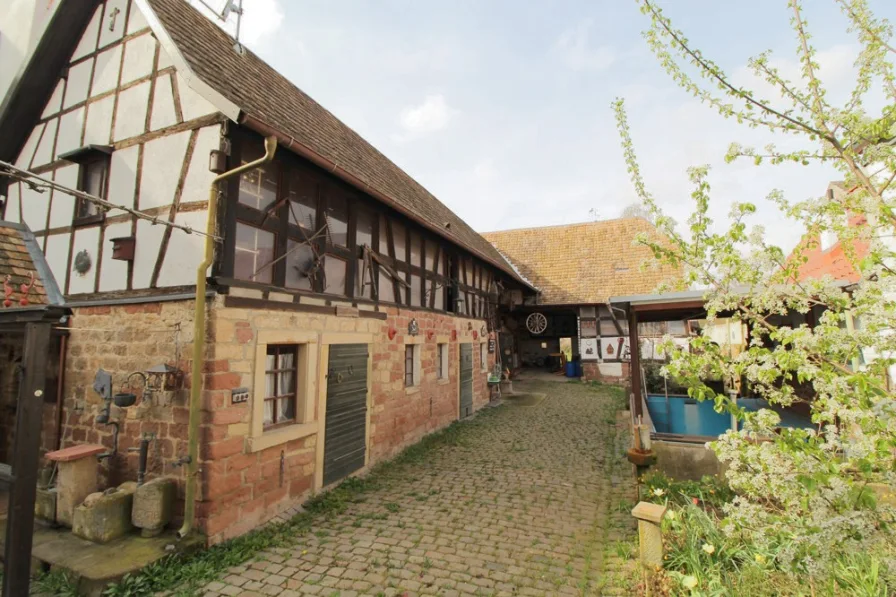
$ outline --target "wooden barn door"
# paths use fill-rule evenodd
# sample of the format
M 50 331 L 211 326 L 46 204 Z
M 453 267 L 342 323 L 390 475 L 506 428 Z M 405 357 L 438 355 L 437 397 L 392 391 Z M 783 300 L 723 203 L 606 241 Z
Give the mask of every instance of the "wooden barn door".
M 341 479 L 365 466 L 367 414 L 367 372 L 368 344 L 331 344 L 329 350 L 325 423 L 324 460 L 323 485 L 326 486 Z
M 460 345 L 460 365 L 459 369 L 460 373 L 459 379 L 460 383 L 460 408 L 459 417 L 464 418 L 471 415 L 473 411 L 473 357 L 472 344 L 468 343 L 464 343 Z

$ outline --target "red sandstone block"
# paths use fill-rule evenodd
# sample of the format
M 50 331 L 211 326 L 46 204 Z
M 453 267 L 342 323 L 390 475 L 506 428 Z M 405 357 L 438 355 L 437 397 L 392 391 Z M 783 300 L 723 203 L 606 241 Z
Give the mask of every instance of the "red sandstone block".
M 126 305 L 124 308 L 125 313 L 130 314 L 146 313 L 157 314 L 161 314 L 161 303 L 142 303 L 144 304 L 130 305 Z
M 263 477 L 259 482 L 255 484 L 254 490 L 256 495 L 266 494 L 279 488 L 281 483 L 279 474 L 271 476 Z M 284 478 L 284 484 L 287 482 Z
M 253 466 L 244 470 L 244 479 L 245 483 L 250 484 L 254 484 L 259 482 L 262 478 L 262 467 L 258 466 Z
M 217 534 L 223 531 L 227 528 L 235 523 L 239 518 L 239 508 L 221 508 L 215 510 L 213 514 L 204 522 L 204 532 L 209 536 Z
M 97 445 L 82 444 L 47 453 L 45 456 L 49 461 L 68 462 L 85 458 L 90 457 L 105 451 L 104 445 Z
M 265 502 L 265 508 L 268 508 L 277 503 L 281 501 L 289 495 L 289 488 L 286 484 L 282 487 L 279 487 L 275 490 L 265 494 L 264 498 Z
M 208 390 L 220 390 L 224 389 L 229 390 L 239 387 L 241 382 L 241 376 L 236 373 L 220 373 L 216 374 L 211 374 L 206 376 L 205 387 Z
M 234 473 L 227 475 L 213 474 L 209 476 L 205 483 L 205 490 L 204 495 L 208 498 L 218 499 L 231 493 L 242 487 L 242 477 L 240 473 Z
M 253 495 L 253 487 L 244 485 L 227 498 L 228 504 L 243 504 L 250 501 Z
M 210 444 L 225 439 L 227 436 L 227 426 L 216 426 L 205 424 L 200 425 L 200 439 L 202 443 Z
M 308 450 L 307 451 L 297 454 L 289 456 L 286 461 L 288 470 L 292 470 L 293 468 L 302 467 L 315 461 L 315 450 Z
M 248 408 L 238 406 L 229 408 L 219 409 L 206 414 L 206 419 L 209 423 L 219 425 L 226 425 L 241 422 L 248 416 Z
M 281 464 L 279 459 L 269 461 L 263 464 L 262 469 L 262 477 L 266 479 L 279 476 Z M 284 466 L 285 468 L 285 461 Z
M 214 360 L 212 361 L 206 361 L 203 368 L 204 372 L 209 373 L 221 372 L 225 372 L 229 371 L 229 360 Z
M 93 307 L 88 307 L 80 308 L 75 310 L 77 315 L 106 315 L 111 313 L 111 306 L 95 306 Z
M 258 460 L 257 454 L 253 453 L 249 454 L 237 454 L 227 459 L 227 468 L 228 472 L 233 471 L 241 471 L 257 464 Z
M 300 479 L 292 480 L 289 485 L 289 493 L 292 498 L 295 498 L 305 493 L 311 488 L 313 477 L 309 475 Z
M 242 453 L 244 446 L 244 438 L 240 437 L 235 437 L 207 444 L 205 448 L 204 460 L 219 460 L 233 455 Z
M 235 336 L 238 343 L 245 344 L 249 342 L 254 338 L 254 334 L 248 322 L 237 322 L 236 325 Z
M 256 513 L 264 508 L 266 499 L 264 495 L 247 501 L 240 506 L 240 515 L 242 519 Z

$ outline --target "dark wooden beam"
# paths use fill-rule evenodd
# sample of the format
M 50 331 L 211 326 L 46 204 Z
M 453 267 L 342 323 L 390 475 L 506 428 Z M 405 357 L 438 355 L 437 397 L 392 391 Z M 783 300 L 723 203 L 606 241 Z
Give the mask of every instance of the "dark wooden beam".
M 333 306 L 312 305 L 271 300 L 259 299 L 244 297 L 226 296 L 224 302 L 225 308 L 235 308 L 256 309 L 312 313 L 337 316 L 337 307 Z M 362 310 L 359 310 L 358 317 L 365 318 L 383 320 L 387 320 L 387 313 Z
M 642 389 L 640 365 L 640 349 L 638 331 L 638 320 L 637 313 L 634 309 L 630 309 L 628 316 L 629 333 L 630 343 L 630 376 L 632 385 L 631 394 L 633 403 L 631 406 L 632 411 L 636 419 L 643 416 L 642 398 Z
M 34 125 L 38 121 L 46 103 L 56 86 L 58 80 L 81 36 L 99 4 L 99 0 L 69 0 L 61 3 L 54 13 L 28 62 L 13 81 L 8 95 L 0 107 L 0 130 L 4 131 L 0 139 L 0 159 L 13 163 L 24 145 Z
M 23 362 L 23 376 L 19 391 L 16 419 L 16 432 L 12 468 L 12 488 L 9 501 L 4 558 L 3 597 L 10 597 L 29 594 L 29 590 L 36 492 L 41 434 L 43 394 L 46 383 L 46 370 L 51 330 L 50 322 L 26 323 Z
M 676 311 L 680 311 L 696 309 L 702 309 L 705 305 L 705 301 L 701 300 L 695 300 L 693 301 L 666 303 L 655 303 L 638 305 L 634 305 L 630 308 L 640 313 L 644 312 L 663 311 L 673 313 Z

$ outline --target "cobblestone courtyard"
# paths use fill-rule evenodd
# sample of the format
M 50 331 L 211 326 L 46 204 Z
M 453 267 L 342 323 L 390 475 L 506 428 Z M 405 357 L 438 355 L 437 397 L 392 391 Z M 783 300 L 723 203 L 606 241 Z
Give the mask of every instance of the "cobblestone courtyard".
M 615 544 L 635 536 L 629 512 L 635 497 L 633 473 L 625 458 L 625 420 L 616 411 L 620 402 L 607 391 L 574 384 L 530 382 L 519 391 L 544 392 L 544 400 L 507 401 L 501 407 L 485 409 L 472 420 L 453 427 L 436 449 L 409 454 L 378 473 L 383 481 L 341 513 L 316 522 L 310 532 L 296 537 L 294 546 L 265 550 L 252 562 L 233 568 L 203 589 L 205 595 L 320 595 L 328 597 L 415 595 L 467 596 L 630 595 Z

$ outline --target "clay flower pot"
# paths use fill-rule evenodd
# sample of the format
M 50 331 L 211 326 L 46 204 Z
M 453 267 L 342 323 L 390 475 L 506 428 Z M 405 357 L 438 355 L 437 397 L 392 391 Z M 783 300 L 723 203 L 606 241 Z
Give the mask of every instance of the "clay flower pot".
M 639 467 L 642 467 L 652 465 L 656 460 L 656 454 L 652 451 L 641 451 L 633 448 L 628 450 L 627 457 L 629 461 Z

